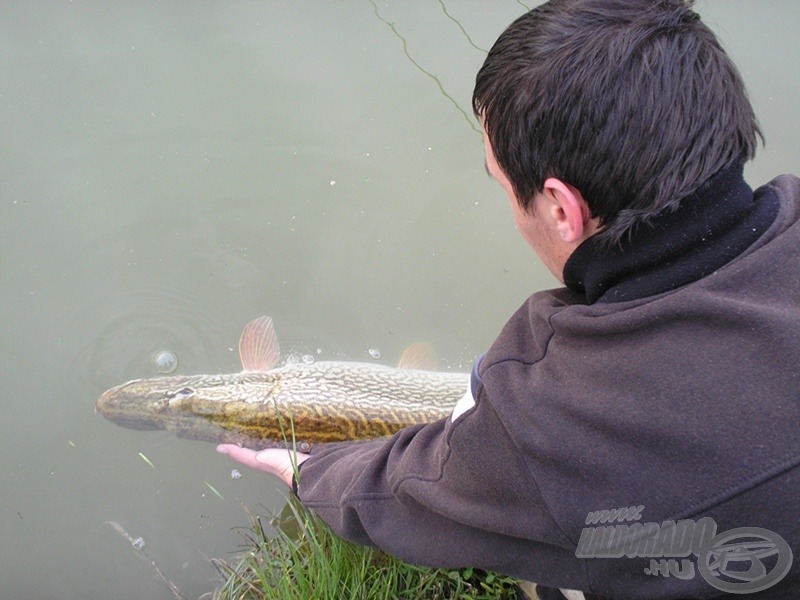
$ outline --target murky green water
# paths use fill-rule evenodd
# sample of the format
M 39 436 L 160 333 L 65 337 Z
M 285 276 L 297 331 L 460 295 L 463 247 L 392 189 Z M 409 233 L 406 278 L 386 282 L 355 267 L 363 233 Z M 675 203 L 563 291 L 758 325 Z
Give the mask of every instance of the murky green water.
M 498 33 L 524 9 L 517 1 L 296 2 L 253 3 L 3 3 L 0 8 L 0 303 L 2 314 L 0 377 L 0 598 L 170 598 L 151 561 L 190 599 L 212 589 L 216 576 L 207 557 L 230 555 L 241 541 L 233 527 L 247 523 L 240 501 L 255 511 L 278 508 L 282 496 L 273 478 L 248 472 L 232 480 L 233 464 L 207 444 L 115 427 L 93 412 L 93 400 L 107 387 L 135 377 L 157 375 L 154 354 L 167 349 L 178 357 L 178 373 L 238 371 L 235 348 L 242 325 L 259 314 L 272 314 L 284 349 L 330 359 L 374 360 L 368 350 L 379 349 L 382 363 L 393 364 L 406 344 L 423 339 L 433 343 L 448 368 L 466 370 L 528 293 L 555 284 L 514 231 L 504 195 L 484 174 L 481 140 L 468 115 L 473 76 Z M 720 34 L 745 76 L 769 143 L 746 173 L 753 184 L 798 167 L 800 83 L 798 79 L 800 7 L 795 1 L 705 0 L 698 9 Z M 110 521 L 145 543 L 143 556 Z

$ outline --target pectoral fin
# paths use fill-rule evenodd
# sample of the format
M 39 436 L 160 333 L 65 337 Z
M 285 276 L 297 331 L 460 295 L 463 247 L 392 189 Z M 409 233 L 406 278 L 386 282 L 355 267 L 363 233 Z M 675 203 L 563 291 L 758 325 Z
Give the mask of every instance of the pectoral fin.
M 239 352 L 244 371 L 267 371 L 277 366 L 280 355 L 279 345 L 271 317 L 263 316 L 250 321 L 245 327 L 239 341 Z

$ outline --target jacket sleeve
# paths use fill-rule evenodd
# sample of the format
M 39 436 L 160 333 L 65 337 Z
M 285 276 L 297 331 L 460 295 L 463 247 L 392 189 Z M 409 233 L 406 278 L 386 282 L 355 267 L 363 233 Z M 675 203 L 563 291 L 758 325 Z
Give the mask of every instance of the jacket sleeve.
M 344 444 L 318 449 L 302 466 L 298 490 L 300 500 L 316 512 L 338 535 L 360 544 L 378 547 L 408 562 L 448 568 L 472 566 L 524 577 L 530 575 L 530 567 L 535 562 L 540 569 L 560 554 L 574 552 L 574 546 L 565 539 L 549 514 L 524 459 L 479 385 L 476 404 L 453 422 L 450 418 L 426 425 L 408 428 L 387 439 L 357 444 Z

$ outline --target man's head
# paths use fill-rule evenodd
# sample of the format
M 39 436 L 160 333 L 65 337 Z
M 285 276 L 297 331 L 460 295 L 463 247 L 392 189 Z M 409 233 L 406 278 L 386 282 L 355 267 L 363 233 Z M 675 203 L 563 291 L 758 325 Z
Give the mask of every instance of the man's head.
M 551 177 L 575 187 L 586 201 L 590 214 L 602 228 L 598 235 L 613 244 L 639 223 L 676 204 L 725 166 L 753 158 L 760 130 L 738 72 L 712 33 L 691 9 L 692 0 L 552 0 L 517 19 L 497 40 L 477 76 L 472 106 L 483 123 L 496 161 L 508 179 L 523 211 L 545 190 L 545 182 Z

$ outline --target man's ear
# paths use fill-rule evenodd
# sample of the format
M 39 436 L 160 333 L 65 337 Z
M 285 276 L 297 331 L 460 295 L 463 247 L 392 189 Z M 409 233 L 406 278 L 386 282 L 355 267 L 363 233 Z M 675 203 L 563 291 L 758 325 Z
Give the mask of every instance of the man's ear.
M 544 193 L 549 202 L 548 207 L 549 215 L 559 235 L 564 242 L 571 243 L 584 239 L 593 233 L 595 228 L 588 205 L 578 189 L 556 178 L 551 177 L 544 181 Z

